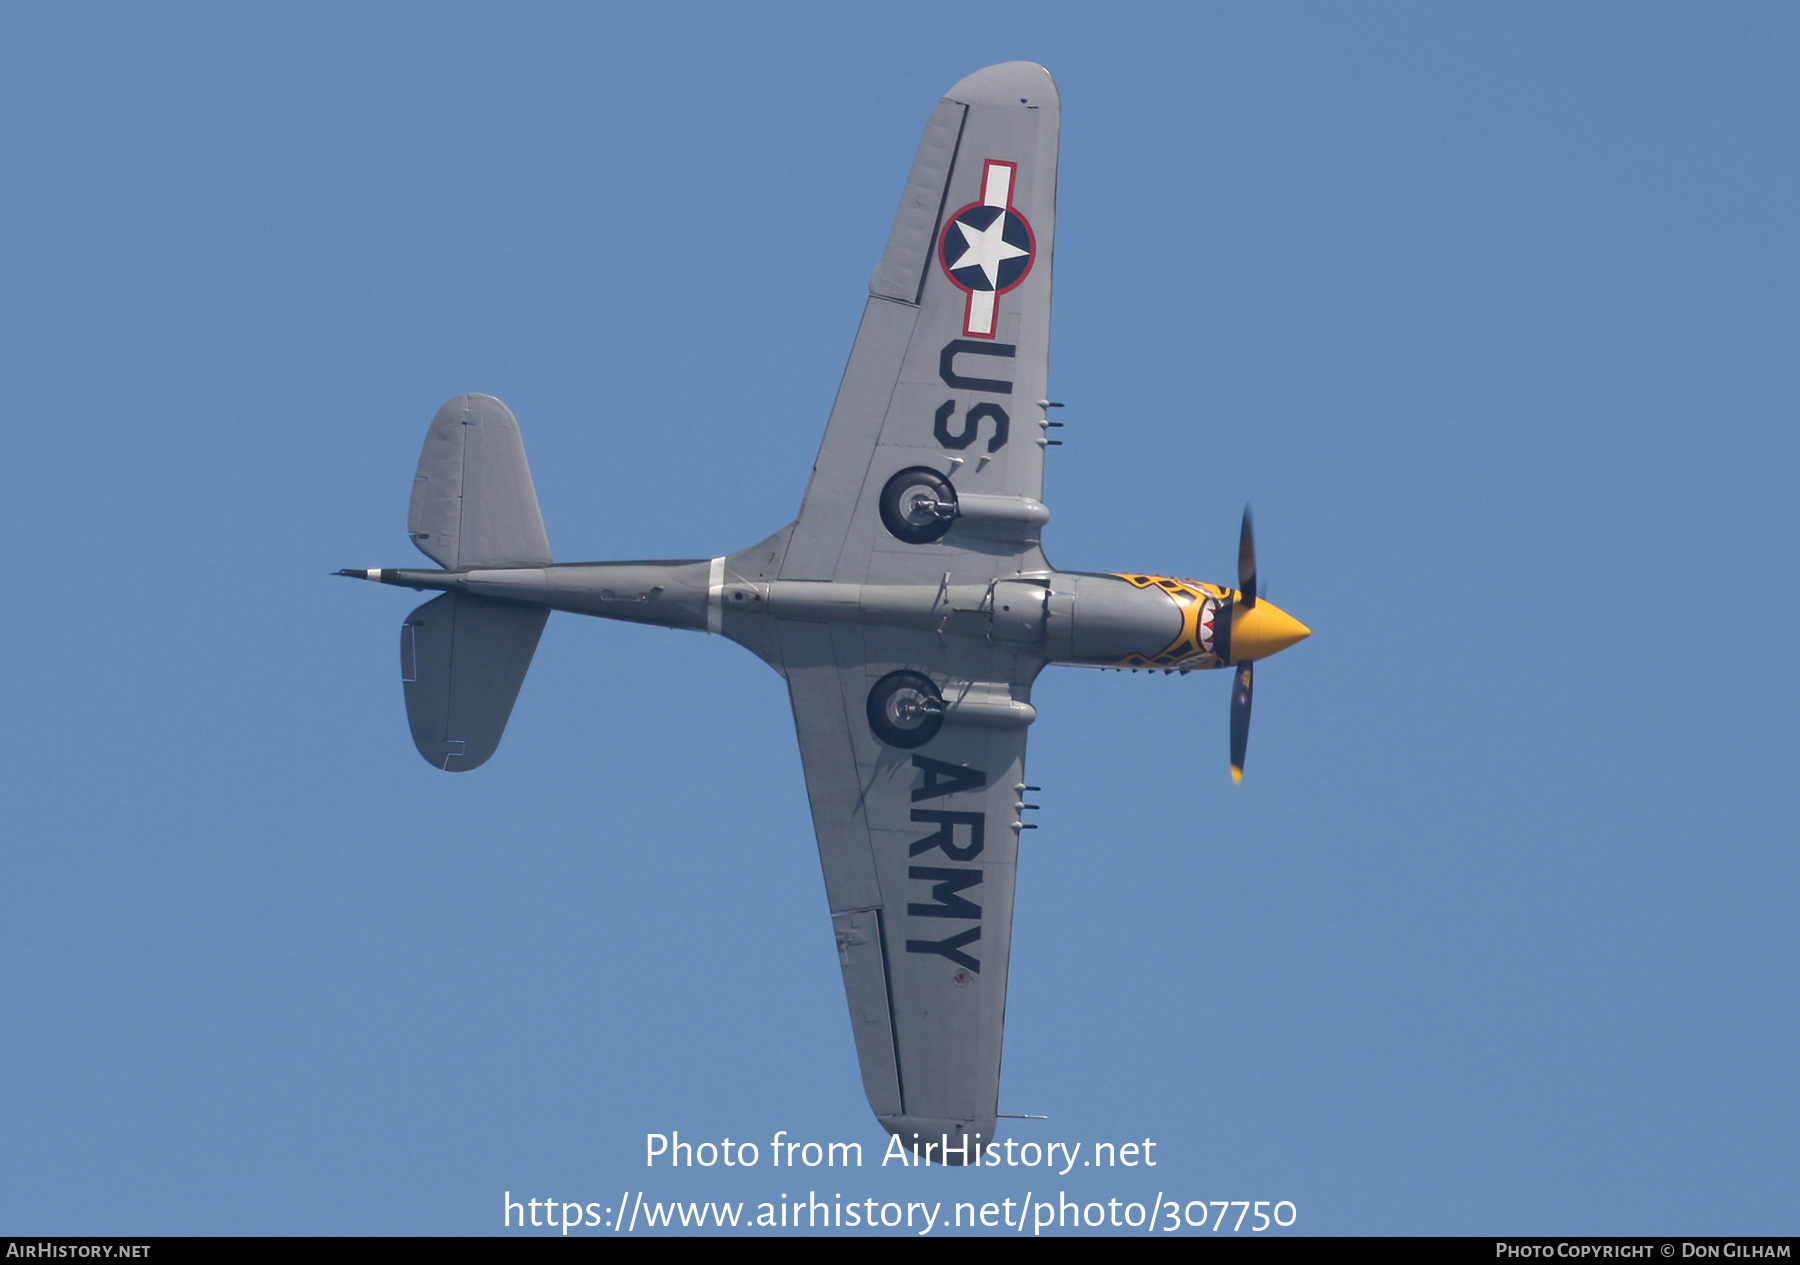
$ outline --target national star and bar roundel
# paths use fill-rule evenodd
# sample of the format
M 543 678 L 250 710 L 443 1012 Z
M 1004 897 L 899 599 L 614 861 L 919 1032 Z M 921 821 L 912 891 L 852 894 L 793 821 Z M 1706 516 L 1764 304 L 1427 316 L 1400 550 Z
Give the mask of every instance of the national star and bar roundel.
M 949 280 L 966 294 L 964 334 L 971 337 L 994 338 L 999 296 L 1022 284 L 1035 258 L 1035 238 L 1029 222 L 1011 205 L 1017 163 L 989 159 L 985 162 L 982 181 L 983 198 L 958 210 L 946 224 L 939 243 L 939 261 Z

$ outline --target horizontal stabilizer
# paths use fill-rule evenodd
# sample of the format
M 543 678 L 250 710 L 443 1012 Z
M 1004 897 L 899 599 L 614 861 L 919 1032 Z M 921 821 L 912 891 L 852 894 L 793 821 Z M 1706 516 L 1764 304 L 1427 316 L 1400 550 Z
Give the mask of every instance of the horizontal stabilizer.
M 418 466 L 408 511 L 408 532 L 418 548 L 443 568 L 538 566 L 551 563 L 550 550 L 516 419 L 502 402 L 485 394 L 455 396 L 439 410 L 429 429 Z
M 448 772 L 468 771 L 482 765 L 496 751 L 549 614 L 548 608 L 517 605 L 451 592 L 425 603 L 409 615 L 402 629 L 401 663 L 407 713 L 415 745 L 427 762 Z

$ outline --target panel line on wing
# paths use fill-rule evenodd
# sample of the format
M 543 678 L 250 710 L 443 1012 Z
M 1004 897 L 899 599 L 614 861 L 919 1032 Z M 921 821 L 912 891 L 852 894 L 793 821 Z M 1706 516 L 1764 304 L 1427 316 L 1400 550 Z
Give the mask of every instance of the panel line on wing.
M 964 103 L 950 162 L 947 169 L 940 194 L 940 200 L 922 267 L 914 301 L 915 306 L 922 304 L 924 290 L 937 257 L 939 236 L 942 232 L 945 211 L 960 152 L 960 146 L 967 123 L 969 107 Z
M 899 1049 L 899 1027 L 894 1005 L 894 990 L 886 932 L 884 909 L 878 905 L 875 909 L 879 951 L 880 950 L 889 1017 L 889 1035 L 893 1050 L 896 1090 L 899 1098 L 901 1115 L 907 1114 L 904 1072 Z

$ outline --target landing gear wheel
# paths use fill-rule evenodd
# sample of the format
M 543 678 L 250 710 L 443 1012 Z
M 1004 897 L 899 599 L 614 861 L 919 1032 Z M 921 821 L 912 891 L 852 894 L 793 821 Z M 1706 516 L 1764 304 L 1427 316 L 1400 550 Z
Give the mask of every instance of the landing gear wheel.
M 937 540 L 947 532 L 957 512 L 957 500 L 955 490 L 947 479 L 932 469 L 921 467 L 911 467 L 897 472 L 887 481 L 880 498 L 880 514 L 883 524 L 892 535 L 906 543 L 921 544 Z
M 890 673 L 880 679 L 870 691 L 867 701 L 867 715 L 870 727 L 875 736 L 887 745 L 904 749 L 916 748 L 928 742 L 938 733 L 943 721 L 943 701 L 941 693 L 929 678 L 917 672 L 902 670 Z

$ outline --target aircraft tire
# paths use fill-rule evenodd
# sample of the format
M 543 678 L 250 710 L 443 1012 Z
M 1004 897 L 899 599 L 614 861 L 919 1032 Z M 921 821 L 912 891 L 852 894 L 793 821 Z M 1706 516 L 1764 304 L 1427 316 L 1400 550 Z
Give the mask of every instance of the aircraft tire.
M 943 723 L 943 701 L 941 693 L 931 679 L 914 671 L 900 670 L 885 675 L 871 688 L 867 701 L 867 716 L 872 732 L 885 744 L 904 750 L 922 746 L 936 736 Z
M 956 514 L 956 493 L 949 481 L 936 471 L 925 467 L 910 467 L 897 472 L 885 484 L 880 499 L 880 517 L 889 533 L 906 543 L 923 544 L 937 540 L 947 532 Z

